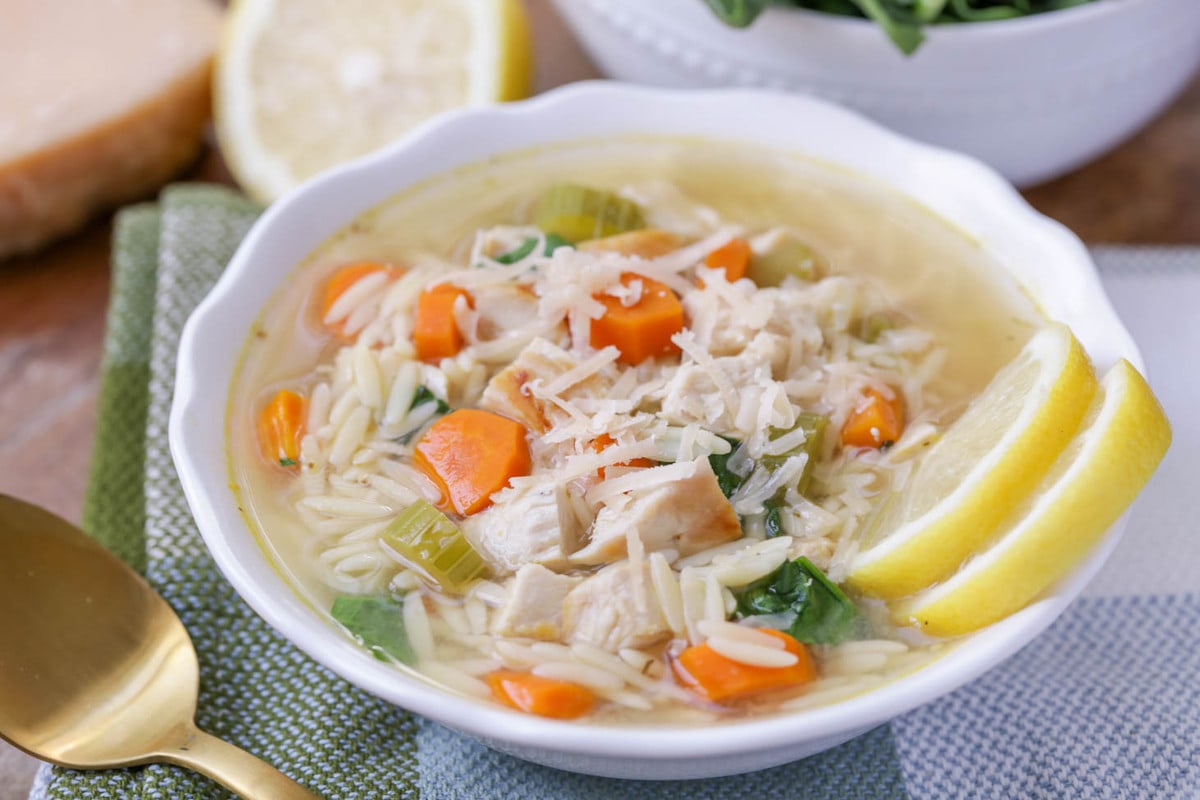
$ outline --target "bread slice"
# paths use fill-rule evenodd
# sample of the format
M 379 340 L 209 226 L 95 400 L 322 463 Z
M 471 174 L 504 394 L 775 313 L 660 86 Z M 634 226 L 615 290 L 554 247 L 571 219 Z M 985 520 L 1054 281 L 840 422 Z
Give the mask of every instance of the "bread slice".
M 209 0 L 4 0 L 4 24 L 0 25 L 0 53 L 4 53 L 6 78 L 0 85 L 0 258 L 30 252 L 82 226 L 98 212 L 143 196 L 171 178 L 198 155 L 210 113 L 210 62 L 218 37 L 221 10 Z

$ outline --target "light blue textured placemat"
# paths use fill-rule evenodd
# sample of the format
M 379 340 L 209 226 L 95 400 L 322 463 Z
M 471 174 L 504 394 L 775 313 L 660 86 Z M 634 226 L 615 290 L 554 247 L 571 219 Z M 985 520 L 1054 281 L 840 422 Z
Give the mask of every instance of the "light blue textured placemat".
M 174 376 L 175 346 L 185 317 L 215 281 L 258 210 L 230 192 L 212 187 L 174 187 L 157 205 L 123 213 L 117 229 L 113 309 L 110 317 L 97 449 L 87 515 L 90 532 L 144 571 L 185 620 L 201 656 L 200 726 L 267 759 L 328 798 L 427 798 L 438 800 L 601 798 L 898 798 L 1182 798 L 1200 795 L 1200 548 L 1195 535 L 1200 505 L 1194 477 L 1200 469 L 1200 427 L 1193 412 L 1200 402 L 1200 380 L 1185 368 L 1200 343 L 1200 249 L 1101 248 L 1096 253 L 1107 289 L 1146 354 L 1152 382 L 1175 424 L 1175 445 L 1134 511 L 1128 535 L 1088 592 L 1044 635 L 993 672 L 957 692 L 833 750 L 791 765 L 724 779 L 662 783 L 622 781 L 569 774 L 519 761 L 367 696 L 304 657 L 261 622 L 234 594 L 205 553 L 171 467 L 165 429 Z M 228 796 L 208 781 L 172 767 L 153 766 L 135 770 L 87 773 L 45 768 L 34 790 L 34 798 L 204 798 Z

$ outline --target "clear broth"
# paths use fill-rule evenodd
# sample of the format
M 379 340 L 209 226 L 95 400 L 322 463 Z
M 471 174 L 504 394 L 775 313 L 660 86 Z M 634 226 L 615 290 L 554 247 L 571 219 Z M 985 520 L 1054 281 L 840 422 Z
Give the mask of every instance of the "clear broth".
M 229 469 L 252 531 L 297 593 L 324 613 L 338 592 L 322 583 L 307 553 L 305 531 L 296 521 L 280 471 L 268 467 L 258 454 L 251 410 L 270 392 L 309 373 L 334 346 L 315 315 L 315 296 L 325 277 L 340 264 L 365 259 L 404 263 L 408 254 L 425 251 L 464 264 L 476 229 L 493 225 L 529 223 L 533 199 L 550 183 L 570 181 L 608 188 L 658 179 L 674 182 L 686 195 L 715 209 L 724 219 L 758 229 L 785 224 L 799 231 L 835 274 L 856 275 L 879 283 L 896 306 L 948 347 L 946 369 L 932 387 L 952 411 L 964 406 L 1045 320 L 1007 272 L 965 234 L 923 208 L 886 187 L 840 169 L 788 154 L 725 142 L 640 138 L 577 143 L 509 155 L 462 169 L 407 190 L 365 214 L 326 241 L 298 266 L 263 311 L 247 341 L 229 400 Z M 919 668 L 922 658 L 911 658 L 890 677 Z M 945 649 L 938 644 L 921 650 L 930 659 Z

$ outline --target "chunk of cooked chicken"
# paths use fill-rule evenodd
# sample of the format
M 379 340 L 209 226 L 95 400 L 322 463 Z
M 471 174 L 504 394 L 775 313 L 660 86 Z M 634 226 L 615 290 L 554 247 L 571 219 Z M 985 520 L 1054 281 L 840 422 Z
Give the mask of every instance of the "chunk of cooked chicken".
M 662 416 L 672 423 L 679 425 L 697 424 L 709 430 L 727 434 L 741 433 L 738 423 L 741 404 L 741 390 L 745 387 L 760 387 L 772 380 L 772 369 L 763 352 L 753 351 L 734 356 L 717 358 L 706 364 L 684 362 L 674 371 L 667 382 L 658 392 L 662 403 Z
M 475 332 L 479 341 L 493 341 L 514 330 L 521 329 L 532 319 L 536 319 L 538 299 L 531 289 L 523 285 L 501 284 L 473 288 L 473 299 L 477 314 L 477 328 Z
M 676 234 L 667 231 L 655 229 L 642 229 L 582 242 L 576 246 L 578 250 L 586 252 L 612 252 L 627 256 L 635 256 L 647 259 L 659 257 L 680 248 L 684 241 Z
M 530 390 L 530 383 L 537 380 L 546 383 L 564 374 L 578 365 L 577 359 L 549 341 L 539 337 L 530 342 L 510 365 L 495 375 L 484 390 L 480 404 L 482 408 L 516 418 L 537 434 L 543 434 L 559 421 L 566 418 L 566 413 L 549 401 L 535 397 Z M 603 397 L 610 385 L 609 380 L 600 374 L 592 374 L 578 384 L 565 390 L 564 394 L 586 393 Z
M 625 560 L 606 567 L 584 580 L 569 592 L 563 602 L 563 627 L 567 640 L 573 643 L 586 643 L 611 652 L 627 647 L 644 647 L 665 638 L 670 632 L 652 586 L 649 570 L 644 564 L 639 572 L 629 561 Z
M 508 598 L 492 622 L 492 631 L 498 635 L 526 637 L 547 640 L 558 640 L 562 634 L 564 598 L 582 579 L 576 576 L 560 575 L 538 564 L 527 564 L 520 567 L 509 587 Z
M 614 561 L 627 555 L 627 537 L 631 532 L 641 540 L 646 551 L 675 548 L 682 557 L 739 538 L 742 534 L 738 516 L 721 490 L 707 457 L 694 460 L 695 469 L 691 477 L 643 490 L 634 490 L 603 506 L 596 515 L 588 544 L 569 558 L 578 564 L 600 564 Z
M 578 520 L 570 506 L 565 490 L 548 482 L 532 487 L 503 489 L 504 499 L 463 520 L 461 527 L 468 540 L 496 574 L 512 573 L 525 564 L 541 564 L 554 569 L 567 568 L 566 555 L 576 549 L 580 532 Z

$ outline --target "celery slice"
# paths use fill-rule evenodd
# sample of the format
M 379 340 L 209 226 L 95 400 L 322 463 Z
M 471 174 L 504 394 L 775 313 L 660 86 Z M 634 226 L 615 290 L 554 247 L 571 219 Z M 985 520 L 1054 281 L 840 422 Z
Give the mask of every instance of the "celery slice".
M 399 514 L 382 533 L 383 543 L 410 567 L 417 570 L 447 591 L 456 592 L 485 571 L 486 567 L 481 557 L 466 539 L 457 525 L 426 500 L 418 500 Z
M 809 456 L 796 485 L 797 491 L 802 495 L 806 495 L 810 485 L 815 464 L 821 453 L 824 435 L 830 419 L 824 415 L 801 411 L 797 418 L 797 425 L 805 431 L 806 438 L 804 444 L 794 450 L 779 455 L 763 457 L 763 462 L 769 469 L 774 470 L 789 458 L 804 452 Z M 772 440 L 789 431 L 779 431 L 771 434 Z
M 590 239 L 605 237 L 643 228 L 645 224 L 642 209 L 635 203 L 610 192 L 573 184 L 562 184 L 551 187 L 542 196 L 537 213 L 536 224 L 546 233 L 560 237 L 571 244 Z
M 779 242 L 766 253 L 753 255 L 746 273 L 756 285 L 762 287 L 780 286 L 787 276 L 795 276 L 806 281 L 815 281 L 818 276 L 817 260 L 811 249 L 805 243 L 793 238 L 788 238 Z
M 861 320 L 859 328 L 859 338 L 867 343 L 875 343 L 884 332 L 896 328 L 896 323 L 889 316 L 883 313 L 873 313 Z

